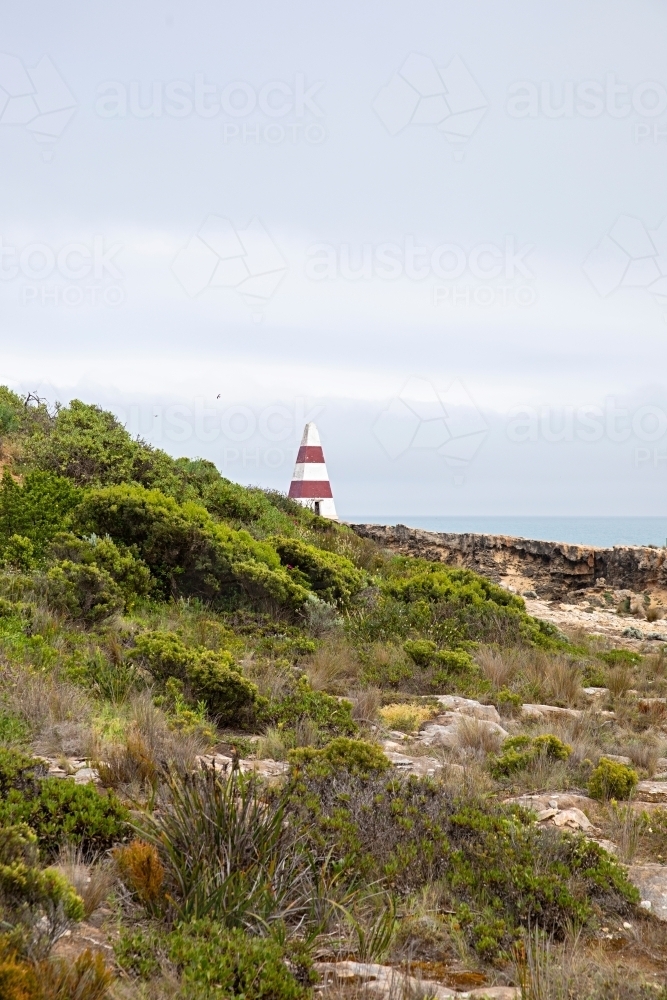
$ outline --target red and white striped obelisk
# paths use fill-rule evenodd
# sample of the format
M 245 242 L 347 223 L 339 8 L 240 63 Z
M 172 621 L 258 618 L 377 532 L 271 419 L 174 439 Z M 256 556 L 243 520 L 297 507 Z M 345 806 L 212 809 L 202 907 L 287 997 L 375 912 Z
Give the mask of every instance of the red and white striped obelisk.
M 301 443 L 298 453 L 288 496 L 318 514 L 329 519 L 338 520 L 327 470 L 318 432 L 315 424 L 311 422 L 305 425 Z

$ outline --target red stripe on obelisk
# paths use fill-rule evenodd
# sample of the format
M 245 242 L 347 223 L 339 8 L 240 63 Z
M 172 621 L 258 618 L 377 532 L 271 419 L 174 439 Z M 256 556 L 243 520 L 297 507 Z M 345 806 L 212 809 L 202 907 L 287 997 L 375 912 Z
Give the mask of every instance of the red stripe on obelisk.
M 319 446 L 301 445 L 296 459 L 296 463 L 316 463 L 323 464 L 325 460 L 324 461 L 323 449 Z
M 289 496 L 294 499 L 323 499 L 332 498 L 332 493 L 329 481 L 321 481 L 293 480 L 290 485 Z

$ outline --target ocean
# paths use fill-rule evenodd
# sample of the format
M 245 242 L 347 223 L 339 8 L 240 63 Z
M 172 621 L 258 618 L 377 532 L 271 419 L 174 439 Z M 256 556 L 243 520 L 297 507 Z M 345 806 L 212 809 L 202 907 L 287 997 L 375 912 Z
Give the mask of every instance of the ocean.
M 400 524 L 432 531 L 464 533 L 501 534 L 532 539 L 566 542 L 606 547 L 617 545 L 651 545 L 663 547 L 667 542 L 667 517 L 602 517 L 498 516 L 414 516 L 406 515 L 386 516 L 368 514 L 343 517 L 341 519 L 357 523 Z

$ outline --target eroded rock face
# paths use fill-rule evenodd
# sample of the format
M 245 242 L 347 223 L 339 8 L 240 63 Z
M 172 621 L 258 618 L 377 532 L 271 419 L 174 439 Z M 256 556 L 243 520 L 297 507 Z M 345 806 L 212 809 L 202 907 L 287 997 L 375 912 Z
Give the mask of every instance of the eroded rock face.
M 359 536 L 369 538 L 392 551 L 471 569 L 498 582 L 505 577 L 517 577 L 523 581 L 522 592 L 533 590 L 546 598 L 561 598 L 571 591 L 594 586 L 600 581 L 613 588 L 624 588 L 641 593 L 647 590 L 667 591 L 667 549 L 633 546 L 597 547 L 519 538 L 509 536 L 465 533 L 438 533 L 397 525 L 351 524 Z
M 637 887 L 641 893 L 642 901 L 640 905 L 651 912 L 658 920 L 667 921 L 667 865 L 657 864 L 629 865 L 628 874 L 630 879 Z

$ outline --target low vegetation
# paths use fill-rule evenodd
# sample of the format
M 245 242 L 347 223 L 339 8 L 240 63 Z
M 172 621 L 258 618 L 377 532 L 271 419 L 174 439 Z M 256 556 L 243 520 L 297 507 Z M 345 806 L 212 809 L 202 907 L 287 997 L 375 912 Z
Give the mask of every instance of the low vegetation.
M 661 995 L 642 980 L 661 965 L 665 939 L 619 862 L 667 859 L 667 822 L 659 809 L 648 817 L 632 807 L 638 780 L 655 774 L 665 750 L 667 656 L 634 654 L 586 639 L 573 641 L 527 614 L 521 598 L 469 571 L 387 553 L 340 525 L 325 521 L 280 494 L 231 483 L 205 460 L 175 459 L 128 435 L 111 414 L 77 401 L 55 410 L 0 388 L 0 675 L 0 996 L 9 1000 L 137 1000 L 224 997 L 252 1000 L 308 1000 L 318 979 L 315 959 L 383 961 L 443 977 L 464 972 L 480 981 L 523 985 L 526 997 L 640 997 Z M 538 823 L 521 794 L 570 790 L 595 799 L 597 830 L 618 844 L 618 859 L 585 834 Z M 609 928 L 633 927 L 623 964 L 595 962 Z M 383 740 L 429 765 L 409 777 L 391 764 Z M 436 695 L 478 700 L 488 707 L 479 717 L 446 711 Z M 526 718 L 525 703 L 581 710 Z M 449 733 L 447 742 L 427 744 L 420 738 L 426 725 Z M 604 689 L 592 704 L 583 688 Z

